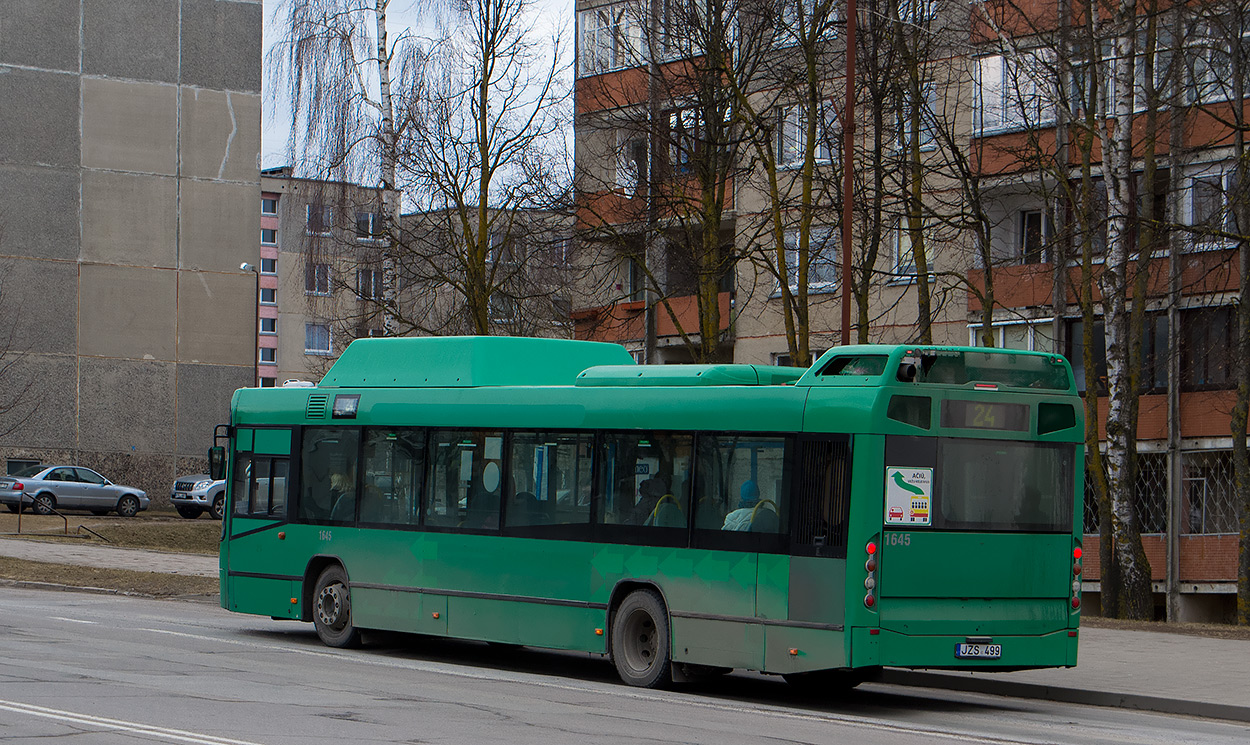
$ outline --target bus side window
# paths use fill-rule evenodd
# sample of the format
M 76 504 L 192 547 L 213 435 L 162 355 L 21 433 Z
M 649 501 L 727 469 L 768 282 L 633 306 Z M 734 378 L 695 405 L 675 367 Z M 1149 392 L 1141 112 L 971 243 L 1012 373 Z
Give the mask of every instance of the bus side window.
M 690 477 L 693 445 L 692 436 L 673 433 L 648 432 L 605 435 L 602 449 L 601 492 L 605 498 L 600 500 L 599 517 L 601 523 L 664 528 L 686 528 L 690 514 Z
M 305 428 L 301 454 L 301 490 L 299 495 L 298 514 L 300 520 L 314 522 L 355 522 L 356 464 L 359 430 L 354 428 Z
M 519 432 L 512 435 L 505 520 L 508 527 L 524 527 L 548 525 L 589 525 L 590 509 L 590 475 L 593 434 L 552 434 Z
M 793 553 L 803 555 L 846 557 L 847 521 L 849 514 L 849 443 L 844 440 L 807 440 L 800 443 L 796 461 L 793 510 L 795 514 L 791 544 Z
M 769 534 L 781 534 L 788 524 L 788 485 L 786 479 L 786 438 L 744 434 L 702 435 L 699 441 L 699 481 L 695 509 L 696 529 Z
M 365 435 L 364 454 L 364 482 L 361 496 L 360 519 L 364 524 L 417 525 L 422 479 L 425 469 L 425 430 L 409 428 L 368 428 Z
M 233 508 L 234 514 L 244 516 L 249 514 L 251 510 L 251 454 L 237 454 L 235 460 L 232 476 L 231 487 L 231 497 L 233 501 Z
M 426 490 L 425 522 L 427 526 L 456 528 L 468 531 L 499 530 L 500 498 L 502 484 L 503 432 L 472 430 L 443 430 L 434 432 L 431 437 L 431 463 L 429 484 Z

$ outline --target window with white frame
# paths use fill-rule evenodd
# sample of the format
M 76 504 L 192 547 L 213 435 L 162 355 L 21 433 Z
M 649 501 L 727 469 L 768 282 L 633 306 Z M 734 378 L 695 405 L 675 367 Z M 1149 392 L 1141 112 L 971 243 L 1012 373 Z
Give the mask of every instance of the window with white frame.
M 580 41 L 578 51 L 578 70 L 580 76 L 589 76 L 638 65 L 643 62 L 643 39 L 642 28 L 629 4 L 618 3 L 582 11 L 578 14 Z
M 306 266 L 306 284 L 305 288 L 306 294 L 323 296 L 330 295 L 331 286 L 330 277 L 330 265 L 323 263 L 309 262 Z
M 831 228 L 811 228 L 807 255 L 807 289 L 809 293 L 830 293 L 837 291 L 839 275 L 839 247 L 838 232 Z M 789 231 L 785 234 L 787 283 L 791 291 L 797 292 L 799 285 L 799 270 L 802 257 L 800 235 L 799 231 Z
M 313 323 L 306 323 L 305 354 L 310 355 L 329 355 L 331 351 L 331 338 L 330 329 L 327 324 Z
M 361 268 L 357 270 L 357 294 L 359 298 L 366 299 L 379 299 L 382 295 L 382 273 L 379 269 Z
M 629 197 L 639 194 L 647 179 L 647 141 L 644 137 L 625 131 L 617 131 L 617 149 L 615 161 L 615 187 Z
M 358 212 L 356 215 L 356 234 L 357 240 L 378 240 L 382 235 L 382 230 L 381 215 L 377 213 L 367 212 Z
M 807 105 L 798 104 L 777 108 L 776 147 L 776 163 L 779 168 L 796 168 L 802 166 L 805 156 L 805 150 L 808 110 Z M 832 105 L 829 101 L 822 101 L 819 106 L 819 121 L 816 128 L 815 140 L 814 163 L 829 163 L 835 159 L 837 152 L 837 143 L 838 121 Z
M 277 245 L 277 230 L 269 228 L 261 228 L 261 243 L 268 245 Z
M 277 303 L 276 288 L 260 288 L 260 303 L 264 305 L 276 305 Z
M 778 22 L 773 35 L 773 41 L 776 46 L 793 46 L 798 44 L 804 39 L 815 41 L 827 41 L 837 38 L 841 19 L 837 0 L 781 0 L 778 10 Z
M 913 248 L 912 233 L 909 228 L 908 219 L 900 219 L 894 231 L 889 245 L 891 250 L 890 265 L 893 281 L 901 283 L 908 283 L 914 280 L 916 273 Z
M 1034 264 L 1046 262 L 1046 245 L 1049 238 L 1049 223 L 1043 210 L 1029 210 L 1019 210 L 1017 218 L 1017 230 L 1016 255 L 1023 264 Z
M 698 112 L 693 109 L 686 109 L 669 112 L 670 140 L 668 164 L 671 170 L 678 173 L 688 172 L 692 166 L 698 148 L 699 126 L 699 119 Z
M 1054 99 L 1056 92 L 1056 76 L 1052 50 L 1017 51 L 1007 55 L 991 55 L 977 60 L 977 82 L 979 127 L 983 130 L 1009 129 L 1052 122 L 1054 118 Z
M 1231 92 L 1230 87 L 1233 74 L 1233 62 L 1227 28 L 1221 23 L 1205 23 L 1199 25 L 1185 43 L 1189 51 L 1186 55 L 1187 75 L 1186 98 L 1189 103 L 1206 103 L 1229 99 Z
M 920 150 L 931 150 L 937 147 L 935 132 L 938 125 L 937 114 L 941 107 L 935 86 L 931 83 L 925 83 L 922 90 L 923 100 L 919 102 L 905 101 L 898 113 L 897 128 L 900 148 L 906 148 L 911 145 L 913 125 L 919 124 L 917 143 Z
M 277 332 L 276 324 L 277 318 L 262 318 L 259 319 L 259 333 L 265 335 L 275 335 Z
M 271 388 L 276 387 L 276 378 L 272 377 L 259 377 L 260 387 L 265 388 Z
M 1193 240 L 1195 244 L 1205 246 L 1225 243 L 1228 239 L 1222 234 L 1237 233 L 1235 209 L 1236 180 L 1234 173 L 1211 173 L 1192 177 L 1190 189 L 1190 223 L 1193 229 Z
M 267 197 L 263 197 L 261 201 L 261 213 L 265 215 L 277 215 L 277 204 L 278 200 L 275 198 Z
M 1053 353 L 1055 349 L 1052 320 L 1048 318 L 1035 320 L 1016 320 L 996 322 L 991 325 L 995 347 L 999 348 L 1046 352 Z M 969 346 L 983 346 L 982 324 L 969 324 Z
M 331 207 L 318 203 L 311 203 L 306 206 L 306 228 L 308 233 L 314 235 L 329 235 L 333 220 L 333 211 Z
M 276 348 L 270 347 L 259 347 L 259 362 L 263 364 L 276 364 Z
M 261 258 L 260 263 L 260 270 L 262 274 L 277 274 L 276 266 L 277 258 Z

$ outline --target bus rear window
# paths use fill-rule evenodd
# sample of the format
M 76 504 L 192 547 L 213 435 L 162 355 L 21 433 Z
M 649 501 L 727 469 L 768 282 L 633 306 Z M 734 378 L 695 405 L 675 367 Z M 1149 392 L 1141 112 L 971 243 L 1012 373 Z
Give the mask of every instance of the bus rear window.
M 1071 532 L 1073 527 L 1073 497 L 1075 446 L 1071 444 L 961 439 L 942 440 L 938 450 L 935 527 L 960 530 L 1039 532 Z
M 921 363 L 918 367 L 917 381 L 923 383 L 935 383 L 963 385 L 969 383 L 990 383 L 1008 387 L 1048 390 L 1069 390 L 1071 386 L 1066 365 L 1053 363 L 1050 358 L 1036 355 L 947 350 L 921 350 L 920 355 Z
M 824 376 L 878 376 L 884 372 L 888 361 L 888 355 L 848 355 L 833 358 L 823 369 L 820 374 Z

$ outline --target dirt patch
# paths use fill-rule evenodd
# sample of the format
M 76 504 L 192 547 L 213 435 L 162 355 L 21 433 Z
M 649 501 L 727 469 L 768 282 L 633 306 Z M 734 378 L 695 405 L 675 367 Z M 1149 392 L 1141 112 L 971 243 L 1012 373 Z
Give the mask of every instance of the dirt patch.
M 1240 626 L 1217 624 L 1193 623 L 1172 623 L 1148 621 L 1135 621 L 1105 618 L 1094 616 L 1082 616 L 1080 624 L 1085 627 L 1101 628 L 1179 634 L 1212 638 L 1242 640 L 1250 641 L 1250 626 Z
M 221 527 L 220 522 L 202 517 L 194 520 L 156 514 L 142 513 L 134 518 L 119 518 L 114 516 L 68 515 L 68 523 L 60 517 L 25 514 L 21 516 L 21 538 L 36 540 L 81 540 L 87 543 L 132 548 L 139 548 L 211 555 L 217 553 Z M 0 515 L 0 533 L 15 534 L 18 528 L 18 515 L 5 512 Z M 64 537 L 67 525 L 71 538 Z
M 44 583 L 73 587 L 96 588 L 160 598 L 188 598 L 193 597 L 211 599 L 219 593 L 217 578 L 123 570 L 49 563 L 0 557 L 0 580 L 33 583 Z

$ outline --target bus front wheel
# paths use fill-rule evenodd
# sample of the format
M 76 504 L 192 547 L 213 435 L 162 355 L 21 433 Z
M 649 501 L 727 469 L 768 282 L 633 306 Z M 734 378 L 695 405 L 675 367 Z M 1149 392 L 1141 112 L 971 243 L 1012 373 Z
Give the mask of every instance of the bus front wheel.
M 653 590 L 637 590 L 628 595 L 618 608 L 613 619 L 611 641 L 612 660 L 622 680 L 631 685 L 649 688 L 661 686 L 670 680 L 671 670 L 668 617 L 660 596 Z
M 313 602 L 313 621 L 317 633 L 322 642 L 328 646 L 339 648 L 357 647 L 360 643 L 360 632 L 352 625 L 350 596 L 347 575 L 341 566 L 335 565 L 326 568 L 320 575 L 315 586 Z

